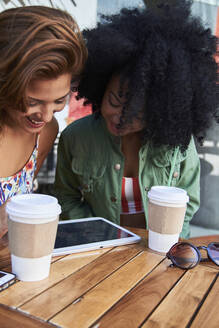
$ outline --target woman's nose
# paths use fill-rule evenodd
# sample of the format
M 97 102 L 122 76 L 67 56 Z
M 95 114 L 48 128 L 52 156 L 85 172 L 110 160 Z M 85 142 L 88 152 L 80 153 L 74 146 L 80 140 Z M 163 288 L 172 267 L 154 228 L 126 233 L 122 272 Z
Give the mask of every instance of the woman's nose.
M 112 122 L 115 124 L 119 124 L 120 122 L 120 115 L 114 115 L 112 118 Z
M 42 118 L 45 123 L 47 123 L 51 121 L 53 117 L 55 109 L 54 110 L 54 105 L 50 104 L 52 105 L 45 105 L 42 111 Z

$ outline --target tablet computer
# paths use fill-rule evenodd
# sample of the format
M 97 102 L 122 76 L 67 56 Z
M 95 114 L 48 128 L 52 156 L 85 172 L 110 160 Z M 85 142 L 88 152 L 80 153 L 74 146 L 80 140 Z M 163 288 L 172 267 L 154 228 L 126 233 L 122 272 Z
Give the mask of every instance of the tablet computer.
M 54 256 L 86 251 L 109 247 L 134 243 L 140 242 L 141 237 L 124 228 L 109 221 L 103 218 L 97 217 L 89 218 L 74 220 L 59 221 L 58 226 L 57 234 L 53 254 Z

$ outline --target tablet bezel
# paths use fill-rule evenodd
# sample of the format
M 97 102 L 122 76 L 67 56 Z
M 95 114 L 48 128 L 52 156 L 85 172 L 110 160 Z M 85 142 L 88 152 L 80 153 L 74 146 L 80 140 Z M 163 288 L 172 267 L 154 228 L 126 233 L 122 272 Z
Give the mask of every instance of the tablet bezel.
M 116 239 L 90 243 L 89 244 L 85 244 L 70 246 L 59 248 L 54 249 L 52 255 L 55 256 L 65 255 L 68 254 L 82 252 L 112 247 L 125 245 L 134 243 L 138 243 L 141 239 L 141 237 L 126 229 L 104 218 L 100 217 L 90 217 L 92 218 L 88 218 L 73 220 L 69 220 L 59 221 L 58 225 L 73 223 L 74 224 L 75 223 L 87 221 L 102 220 L 106 222 L 111 225 L 112 225 L 125 232 L 131 234 L 131 237 L 127 237 Z

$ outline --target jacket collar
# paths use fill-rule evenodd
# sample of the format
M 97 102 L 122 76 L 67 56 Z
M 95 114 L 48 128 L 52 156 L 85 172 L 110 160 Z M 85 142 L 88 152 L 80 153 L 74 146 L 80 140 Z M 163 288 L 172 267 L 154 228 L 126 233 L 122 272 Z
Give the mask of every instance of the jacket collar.
M 149 150 L 151 158 L 152 163 L 158 167 L 165 167 L 169 165 L 173 161 L 174 155 L 176 148 L 172 148 L 168 146 L 164 146 L 156 147 L 151 144 L 149 146 Z M 175 163 L 176 165 L 182 162 L 188 155 L 188 150 L 182 153 L 179 149 L 176 159 Z

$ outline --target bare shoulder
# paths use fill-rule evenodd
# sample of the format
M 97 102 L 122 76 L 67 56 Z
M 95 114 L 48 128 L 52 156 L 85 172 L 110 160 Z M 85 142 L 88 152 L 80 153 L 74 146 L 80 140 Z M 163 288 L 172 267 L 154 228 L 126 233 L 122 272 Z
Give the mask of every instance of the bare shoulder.
M 57 136 L 58 132 L 59 129 L 57 120 L 53 117 L 52 121 L 47 124 L 46 125 L 43 129 L 40 134 L 38 151 L 37 162 L 37 167 L 36 174 L 37 174 L 44 160 L 52 147 Z

